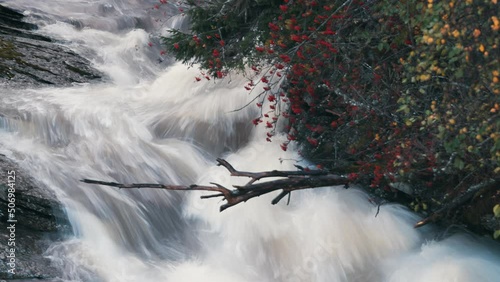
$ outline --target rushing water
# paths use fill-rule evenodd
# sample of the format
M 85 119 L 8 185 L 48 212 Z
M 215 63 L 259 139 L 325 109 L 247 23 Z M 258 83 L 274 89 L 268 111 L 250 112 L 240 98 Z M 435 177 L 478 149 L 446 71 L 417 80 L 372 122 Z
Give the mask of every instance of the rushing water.
M 94 66 L 108 75 L 106 82 L 62 88 L 24 89 L 1 89 L 0 111 L 4 116 L 0 123 L 1 152 L 16 160 L 37 178 L 53 189 L 64 204 L 74 229 L 74 236 L 49 248 L 45 254 L 65 273 L 62 279 L 69 281 L 232 281 L 500 281 L 500 254 L 486 242 L 470 235 L 458 234 L 434 239 L 411 227 L 418 217 L 398 205 L 384 205 L 376 218 L 377 209 L 361 191 L 334 187 L 293 193 L 291 204 L 270 205 L 272 196 L 263 196 L 219 214 L 219 199 L 199 200 L 200 192 L 180 193 L 149 189 L 125 190 L 81 184 L 78 180 L 84 178 L 123 182 L 155 182 L 181 184 L 216 182 L 228 186 L 242 180 L 230 178 L 224 168 L 214 166 L 215 157 L 222 156 L 241 170 L 293 169 L 293 159 L 299 159 L 293 148 L 284 153 L 275 142 L 266 143 L 262 127 L 253 128 L 249 122 L 256 114 L 253 106 L 232 113 L 253 98 L 242 88 L 246 80 L 235 75 L 223 81 L 195 81 L 198 71 L 179 64 L 172 64 L 160 55 L 161 45 L 149 34 L 162 33 L 161 12 L 151 8 L 158 1 L 120 0 L 53 0 L 49 1 L 9 0 L 3 4 L 23 10 L 41 27 L 40 32 L 50 36 L 92 61 Z

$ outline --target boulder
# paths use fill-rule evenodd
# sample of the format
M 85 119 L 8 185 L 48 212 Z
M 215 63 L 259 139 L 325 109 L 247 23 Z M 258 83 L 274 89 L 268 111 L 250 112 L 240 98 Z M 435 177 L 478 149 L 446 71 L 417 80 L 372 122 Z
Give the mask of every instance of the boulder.
M 61 276 L 58 270 L 52 266 L 50 260 L 44 257 L 44 253 L 51 244 L 64 239 L 64 236 L 71 233 L 71 227 L 63 208 L 53 192 L 39 183 L 23 170 L 15 163 L 0 154 L 0 279 L 16 279 L 16 281 L 37 281 L 41 279 L 51 281 Z M 8 272 L 14 266 L 9 264 L 11 255 L 15 254 L 15 267 L 14 274 Z M 10 203 L 13 197 L 15 201 L 15 207 Z M 9 187 L 11 192 L 15 192 L 9 195 Z
M 89 61 L 68 49 L 58 44 L 50 38 L 34 33 L 38 26 L 24 21 L 24 15 L 14 10 L 0 5 L 0 83 L 6 83 L 13 86 L 30 87 L 38 85 L 55 85 L 59 86 L 66 85 L 73 83 L 83 83 L 101 78 L 103 74 L 91 67 Z

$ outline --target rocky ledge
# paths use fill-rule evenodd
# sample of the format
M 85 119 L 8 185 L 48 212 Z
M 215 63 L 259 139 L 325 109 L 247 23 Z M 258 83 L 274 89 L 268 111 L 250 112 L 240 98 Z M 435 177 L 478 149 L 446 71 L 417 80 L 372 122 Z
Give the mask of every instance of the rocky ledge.
M 9 8 L 0 5 L 0 83 L 7 83 L 14 86 L 31 87 L 37 85 L 65 85 L 73 83 L 82 83 L 101 78 L 102 74 L 91 67 L 89 61 L 68 49 L 58 44 L 49 38 L 35 33 L 37 26 L 33 24 L 26 22 L 23 14 Z
M 0 156 L 0 279 L 23 281 L 57 281 L 57 277 L 61 277 L 59 272 L 43 254 L 52 243 L 62 240 L 64 235 L 71 233 L 71 227 L 63 209 L 53 192 L 39 183 L 25 172 L 15 163 L 11 161 L 1 154 Z

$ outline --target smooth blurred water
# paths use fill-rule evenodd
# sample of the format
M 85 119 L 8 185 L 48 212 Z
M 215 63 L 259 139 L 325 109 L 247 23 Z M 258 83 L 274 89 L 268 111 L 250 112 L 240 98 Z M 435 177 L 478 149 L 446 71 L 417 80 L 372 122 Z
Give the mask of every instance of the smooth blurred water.
M 38 179 L 54 190 L 65 206 L 75 234 L 65 242 L 53 245 L 45 254 L 66 273 L 62 279 L 69 281 L 385 281 L 500 281 L 500 257 L 498 249 L 488 242 L 469 235 L 457 234 L 438 241 L 430 239 L 411 227 L 419 218 L 398 205 L 384 205 L 376 218 L 377 207 L 372 205 L 365 194 L 358 190 L 333 187 L 293 193 L 291 204 L 270 205 L 273 195 L 260 197 L 219 214 L 220 200 L 200 200 L 200 192 L 179 193 L 151 189 L 125 190 L 82 184 L 79 179 L 88 178 L 122 182 L 153 182 L 183 184 L 215 182 L 229 186 L 246 180 L 229 177 L 225 169 L 214 165 L 215 157 L 224 157 L 238 169 L 253 171 L 277 169 L 294 169 L 292 160 L 299 158 L 293 147 L 284 153 L 279 147 L 280 135 L 273 143 L 266 142 L 262 126 L 255 128 L 249 121 L 258 114 L 252 105 L 234 113 L 253 98 L 243 87 L 247 80 L 235 74 L 228 80 L 195 82 L 200 71 L 172 62 L 160 54 L 161 47 L 156 34 L 163 33 L 168 24 L 180 26 L 179 17 L 167 22 L 161 10 L 152 8 L 158 1 L 97 0 L 93 1 L 59 0 L 44 1 L 10 0 L 2 4 L 25 10 L 29 18 L 41 26 L 39 32 L 52 37 L 90 60 L 95 67 L 108 75 L 105 82 L 61 88 L 21 89 L 3 89 L 0 98 L 0 152 L 16 160 Z

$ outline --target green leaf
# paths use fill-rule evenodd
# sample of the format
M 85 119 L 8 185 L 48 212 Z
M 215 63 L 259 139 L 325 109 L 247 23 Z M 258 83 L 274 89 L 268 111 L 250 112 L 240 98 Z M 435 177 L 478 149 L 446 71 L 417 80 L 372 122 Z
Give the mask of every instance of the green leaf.
M 438 126 L 438 130 L 439 134 L 438 132 L 437 136 L 439 139 L 443 139 L 444 137 L 445 132 L 446 128 L 444 126 L 440 125 Z
M 459 54 L 462 51 L 458 48 L 452 48 L 452 49 L 449 53 L 448 57 L 451 58 Z
M 404 105 L 401 105 L 397 111 L 397 112 L 401 112 L 402 111 L 407 114 L 408 114 L 410 110 L 407 104 L 402 104 Z
M 454 167 L 460 170 L 462 170 L 465 166 L 465 162 L 461 159 L 457 157 L 454 162 Z
M 494 239 L 496 239 L 500 238 L 500 230 L 496 230 L 493 235 Z
M 500 204 L 496 204 L 498 205 L 495 205 L 493 209 L 493 214 L 494 212 L 495 217 L 500 218 Z
M 445 151 L 448 153 L 452 153 L 454 149 L 453 147 L 452 149 L 452 145 L 451 142 L 445 142 L 444 145 Z

